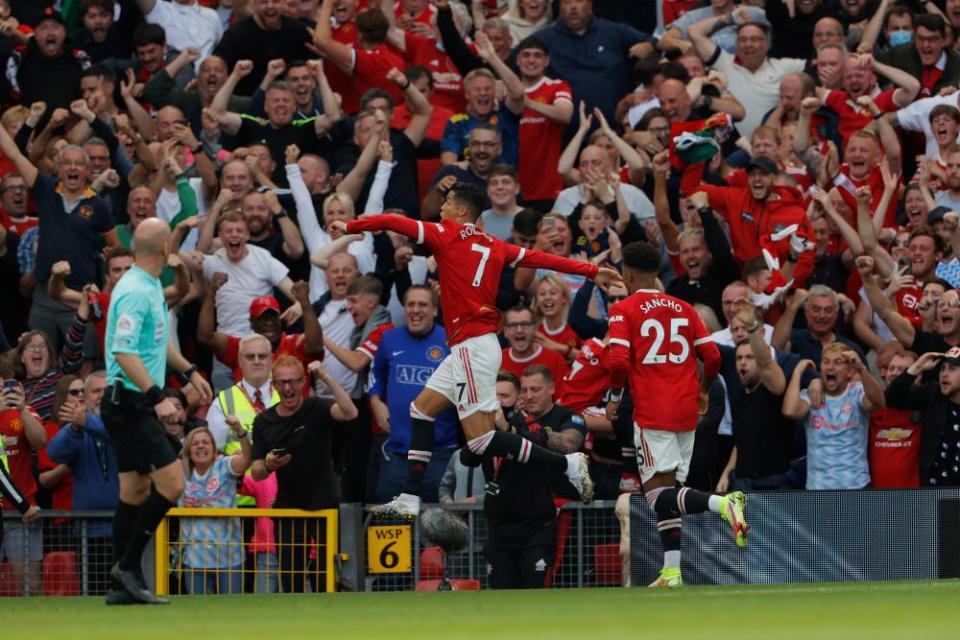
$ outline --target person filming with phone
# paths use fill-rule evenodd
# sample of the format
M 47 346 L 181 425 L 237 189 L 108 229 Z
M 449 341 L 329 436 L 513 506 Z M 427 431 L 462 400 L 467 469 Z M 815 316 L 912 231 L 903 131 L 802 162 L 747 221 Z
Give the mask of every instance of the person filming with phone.
M 310 363 L 310 371 L 315 380 L 324 384 L 333 397 L 304 397 L 301 390 L 306 372 L 301 361 L 289 355 L 282 355 L 274 362 L 272 372 L 273 385 L 280 398 L 278 403 L 257 415 L 253 423 L 252 476 L 261 481 L 276 471 L 277 491 L 274 508 L 313 510 L 336 508 L 339 501 L 339 492 L 332 456 L 332 421 L 346 422 L 356 419 L 359 412 L 347 392 L 316 362 Z M 308 565 L 313 547 L 320 549 L 309 575 L 313 592 L 325 591 L 326 565 L 322 550 L 326 542 L 326 531 L 321 520 L 313 518 L 274 518 L 281 584 L 284 593 L 305 592 Z

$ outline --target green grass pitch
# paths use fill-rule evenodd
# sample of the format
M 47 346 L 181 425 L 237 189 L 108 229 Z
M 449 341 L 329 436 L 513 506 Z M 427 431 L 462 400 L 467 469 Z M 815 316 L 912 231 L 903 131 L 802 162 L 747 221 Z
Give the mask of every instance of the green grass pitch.
M 590 589 L 541 591 L 426 593 L 377 593 L 275 596 L 177 597 L 169 607 L 106 607 L 99 598 L 0 599 L 3 638 L 67 640 L 77 638 L 148 640 L 295 639 L 376 640 L 498 638 L 525 640 L 662 638 L 672 640 L 691 638 L 715 640 L 759 638 L 906 640 L 933 638 L 937 640 L 960 637 L 960 581 L 945 581 L 748 586 L 688 587 L 673 591 L 641 589 Z

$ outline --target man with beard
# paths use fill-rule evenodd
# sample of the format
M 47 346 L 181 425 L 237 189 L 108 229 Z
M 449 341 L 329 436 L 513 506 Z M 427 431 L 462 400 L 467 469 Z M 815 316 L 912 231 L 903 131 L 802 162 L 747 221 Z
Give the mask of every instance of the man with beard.
M 312 55 L 306 45 L 312 40 L 304 23 L 283 16 L 280 9 L 282 3 L 278 0 L 252 0 L 253 15 L 239 21 L 230 27 L 216 46 L 214 53 L 224 59 L 228 66 L 232 66 L 242 59 L 252 61 L 251 73 L 245 74 L 236 87 L 237 94 L 244 96 L 252 96 L 261 78 L 266 74 L 269 62 L 276 59 L 288 61 L 310 59 Z
M 681 186 L 683 193 L 705 192 L 709 204 L 730 226 L 730 233 L 734 256 L 742 263 L 762 256 L 761 241 L 791 225 L 797 225 L 798 229 L 791 236 L 770 244 L 784 269 L 798 283 L 804 283 L 812 270 L 814 254 L 805 241 L 814 238 L 796 188 L 774 185 L 781 171 L 776 163 L 765 157 L 755 157 L 747 164 L 748 187 L 718 187 L 703 183 L 695 184 L 697 172 L 689 168 L 685 171 Z
M 506 311 L 504 315 L 503 333 L 508 343 L 502 350 L 502 359 L 501 370 L 509 372 L 521 377 L 524 370 L 533 365 L 541 365 L 549 369 L 558 384 L 554 385 L 558 397 L 563 390 L 562 382 L 568 371 L 567 362 L 559 352 L 545 348 L 536 341 L 536 322 L 532 311 L 527 306 L 517 306 Z
M 729 243 L 709 204 L 706 194 L 699 192 L 690 196 L 690 202 L 694 205 L 702 223 L 702 229 L 687 228 L 677 236 L 679 251 L 678 259 L 683 268 L 683 273 L 673 280 L 667 288 L 667 293 L 691 304 L 707 304 L 719 318 L 723 317 L 722 293 L 725 287 L 738 279 L 738 267 L 731 251 Z M 666 190 L 666 173 L 655 169 L 655 190 Z M 659 206 L 666 205 L 665 198 L 659 199 L 655 197 Z
M 301 257 L 304 251 L 304 244 L 299 230 L 282 207 L 275 192 L 250 192 L 242 198 L 242 210 L 246 220 L 250 237 L 248 242 L 269 251 L 273 257 L 282 262 L 294 261 Z M 280 234 L 273 233 L 275 222 L 280 229 Z
M 59 107 L 66 108 L 74 100 L 80 97 L 80 77 L 83 70 L 91 64 L 89 60 L 83 53 L 73 50 L 68 44 L 64 19 L 60 12 L 47 7 L 34 25 L 34 35 L 27 44 L 24 52 L 14 54 L 10 61 L 11 69 L 7 72 L 14 82 L 14 91 L 19 92 L 20 101 L 26 105 L 41 101 L 47 104 L 48 113 Z
M 837 293 L 825 285 L 814 285 L 809 290 L 795 289 L 783 313 L 777 322 L 771 343 L 776 348 L 787 349 L 814 362 L 819 361 L 823 349 L 833 343 L 841 343 L 854 352 L 865 362 L 865 357 L 860 347 L 852 340 L 836 333 L 840 316 L 840 301 Z M 806 328 L 798 329 L 794 328 L 795 317 L 802 306 L 805 312 Z M 850 318 L 844 318 L 843 325 Z
M 742 298 L 737 305 L 736 320 L 744 326 L 748 339 L 738 341 L 735 351 L 735 367 L 741 385 L 730 397 L 734 446 L 716 489 L 720 493 L 735 490 L 745 491 L 789 488 L 793 485 L 786 475 L 795 452 L 793 422 L 784 418 L 781 411 L 787 381 L 783 370 L 773 356 L 773 349 L 764 341 L 754 304 Z
M 319 148 L 318 138 L 324 135 L 341 116 L 334 103 L 325 104 L 325 115 L 294 121 L 295 103 L 294 91 L 287 82 L 275 81 L 267 88 L 264 101 L 264 110 L 267 115 L 267 122 L 227 111 L 227 101 L 241 80 L 249 75 L 253 69 L 253 61 L 241 60 L 236 63 L 233 71 L 215 97 L 210 108 L 210 115 L 218 121 L 221 131 L 236 137 L 235 142 L 237 146 L 244 146 L 253 142 L 263 142 L 268 148 L 276 166 L 271 178 L 278 185 L 286 185 L 286 175 L 284 169 L 285 153 L 288 146 L 293 144 L 303 151 L 313 151 Z
M 408 406 L 420 392 L 429 376 L 450 352 L 445 342 L 446 333 L 442 325 L 437 324 L 438 304 L 436 294 L 426 285 L 412 285 L 404 294 L 404 311 L 405 325 L 383 332 L 371 369 L 370 407 L 377 426 L 386 434 L 384 444 L 373 454 L 378 456 L 379 471 L 374 492 L 374 502 L 385 502 L 401 492 L 406 476 L 412 424 Z M 434 453 L 426 469 L 422 487 L 424 501 L 438 502 L 438 487 L 452 453 L 457 447 L 457 425 L 454 413 L 449 411 L 439 415 L 436 420 Z
M 960 485 L 960 409 L 960 348 L 954 347 L 945 352 L 929 352 L 922 355 L 890 383 L 886 393 L 889 406 L 896 409 L 919 411 L 919 423 L 923 426 L 920 437 L 919 464 L 919 478 L 921 486 L 947 487 Z M 918 384 L 918 376 L 934 375 L 938 366 L 940 373 L 924 384 Z
M 202 5 L 198 0 L 136 0 L 148 23 L 160 24 L 166 33 L 172 47 L 181 51 L 189 47 L 197 49 L 202 57 L 209 56 L 223 35 L 222 25 L 215 11 Z
M 444 165 L 436 174 L 432 188 L 422 200 L 420 209 L 421 217 L 426 220 L 433 220 L 437 218 L 448 191 L 456 182 L 464 182 L 475 185 L 485 193 L 488 180 L 502 148 L 501 133 L 493 124 L 477 123 L 470 132 L 469 137 L 470 152 L 466 170 L 455 164 Z M 489 208 L 489 202 L 484 202 L 484 209 Z
M 153 74 L 144 86 L 142 97 L 157 109 L 167 106 L 178 107 L 189 122 L 192 129 L 198 136 L 203 129 L 202 120 L 202 109 L 209 106 L 229 75 L 227 65 L 221 57 L 212 55 L 205 58 L 199 67 L 195 89 L 181 89 L 177 84 L 176 79 L 183 70 L 200 58 L 200 51 L 194 48 L 188 48 L 183 50 L 161 70 Z M 243 113 L 249 108 L 250 98 L 230 95 L 225 108 L 230 112 Z
M 472 144 L 472 132 L 477 126 L 485 125 L 496 130 L 503 144 L 497 148 L 493 157 L 495 161 L 508 163 L 517 166 L 518 159 L 519 119 L 505 104 L 497 110 L 496 95 L 496 76 L 487 68 L 471 70 L 464 79 L 464 91 L 467 105 L 466 112 L 453 115 L 445 126 L 441 147 L 441 162 L 445 165 L 453 165 L 460 160 L 467 159 L 478 150 Z
M 280 303 L 270 294 L 252 300 L 249 309 L 249 320 L 252 331 L 268 340 L 274 361 L 282 355 L 292 355 L 306 365 L 313 360 L 323 358 L 323 334 L 314 312 L 307 300 L 305 283 L 298 281 L 292 285 L 292 292 L 304 310 L 303 317 L 304 333 L 287 333 L 282 331 Z M 233 380 L 240 380 L 243 372 L 240 366 L 240 335 L 226 333 L 222 330 L 215 330 L 216 322 L 214 310 L 217 293 L 229 280 L 225 273 L 214 273 L 207 286 L 207 293 L 202 303 L 197 323 L 197 338 L 199 342 L 209 348 L 217 358 L 233 371 Z
M 346 348 L 350 345 L 351 338 L 356 327 L 353 317 L 348 311 L 347 306 L 348 289 L 359 276 L 358 262 L 354 256 L 346 252 L 341 252 L 329 257 L 325 271 L 327 290 L 312 305 L 325 339 Z M 354 389 L 356 385 L 357 375 L 338 360 L 334 359 L 326 359 L 325 368 L 343 389 Z
M 263 480 L 276 471 L 277 495 L 272 507 L 312 510 L 337 508 L 339 498 L 332 456 L 332 434 L 331 421 L 342 422 L 356 419 L 358 412 L 348 394 L 334 382 L 330 381 L 333 398 L 306 397 L 300 392 L 306 374 L 302 363 L 290 356 L 281 356 L 272 367 L 272 382 L 281 399 L 277 404 L 258 415 L 254 420 L 251 474 L 255 480 Z M 325 566 L 326 553 L 318 553 L 315 559 L 311 560 L 312 551 L 316 546 L 325 547 L 326 529 L 322 520 L 315 518 L 276 518 L 274 522 L 280 573 L 284 593 L 304 592 L 309 574 L 313 592 L 326 591 L 326 574 L 334 568 Z M 311 561 L 316 564 L 310 571 L 306 570 Z M 315 373 L 321 369 L 317 363 Z
M 129 35 L 143 19 L 143 15 L 137 3 L 132 0 L 121 0 L 119 20 L 114 21 L 115 0 L 86 0 L 82 5 L 81 21 L 83 26 L 74 31 L 72 38 L 77 48 L 83 51 L 96 63 L 109 58 L 124 59 L 130 58 L 132 52 L 131 41 Z
M 869 371 L 860 356 L 841 343 L 835 342 L 823 348 L 820 369 L 824 390 L 824 402 L 822 406 L 813 406 L 807 390 L 800 391 L 800 380 L 807 367 L 815 366 L 813 360 L 805 359 L 795 368 L 784 396 L 782 412 L 786 418 L 803 421 L 806 433 L 807 453 L 807 490 L 828 490 L 861 489 L 870 484 L 870 478 L 867 451 L 869 412 L 885 407 L 884 392 L 879 382 Z M 859 376 L 859 382 L 850 383 L 855 373 Z
M 943 155 L 943 159 L 945 162 L 946 184 L 946 188 L 937 192 L 934 198 L 936 204 L 941 207 L 956 211 L 960 211 L 960 145 L 954 142 L 947 147 Z

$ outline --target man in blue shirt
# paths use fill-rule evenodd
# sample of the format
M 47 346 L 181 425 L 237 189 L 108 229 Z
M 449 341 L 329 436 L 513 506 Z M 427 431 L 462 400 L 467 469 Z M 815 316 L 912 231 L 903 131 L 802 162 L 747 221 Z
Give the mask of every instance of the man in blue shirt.
M 615 121 L 615 108 L 618 100 L 631 91 L 631 57 L 638 58 L 653 54 L 657 41 L 650 36 L 625 24 L 608 21 L 593 17 L 593 0 L 560 0 L 558 18 L 553 24 L 539 31 L 534 35 L 545 42 L 550 52 L 550 64 L 547 75 L 556 78 L 562 78 L 570 84 L 574 93 L 574 104 L 583 99 L 590 108 L 599 107 L 610 122 Z
M 52 461 L 69 466 L 74 479 L 72 499 L 73 508 L 77 510 L 105 510 L 112 511 L 116 508 L 119 489 L 116 458 L 111 440 L 99 415 L 100 404 L 106 387 L 106 371 L 97 371 L 86 377 L 83 402 L 66 402 L 61 409 L 61 421 L 64 425 L 47 444 L 47 451 Z M 112 530 L 109 520 L 91 520 L 85 530 L 91 570 L 90 593 L 97 595 L 105 593 L 113 554 Z
M 369 395 L 372 412 L 379 426 L 389 434 L 381 449 L 380 471 L 375 490 L 375 502 L 387 502 L 401 493 L 407 474 L 407 453 L 409 449 L 411 432 L 410 404 L 416 398 L 435 369 L 449 353 L 444 328 L 436 324 L 438 308 L 436 297 L 428 286 L 414 285 L 407 290 L 404 300 L 406 326 L 387 331 L 383 335 L 372 366 L 372 384 Z M 423 479 L 422 499 L 426 502 L 437 502 L 439 484 L 453 451 L 457 448 L 457 423 L 454 411 L 447 411 L 438 416 L 435 423 L 433 453 Z

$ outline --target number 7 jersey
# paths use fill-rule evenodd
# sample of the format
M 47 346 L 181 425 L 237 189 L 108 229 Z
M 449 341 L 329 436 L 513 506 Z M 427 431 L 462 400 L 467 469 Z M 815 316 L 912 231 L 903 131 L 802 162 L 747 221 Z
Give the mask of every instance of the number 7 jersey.
M 656 290 L 643 289 L 616 304 L 610 309 L 609 326 L 609 362 L 612 389 L 620 389 L 628 373 L 634 403 L 634 420 L 641 428 L 674 431 L 696 430 L 698 418 L 698 398 L 701 385 L 697 362 L 698 357 L 704 364 L 704 377 L 714 377 L 719 370 L 720 354 L 701 318 L 690 304 Z
M 438 264 L 443 319 L 448 336 L 447 343 L 452 346 L 472 337 L 498 332 L 500 327 L 500 314 L 495 305 L 502 270 L 508 265 L 550 269 L 595 278 L 598 271 L 598 266 L 509 244 L 491 236 L 472 224 L 462 224 L 448 219 L 437 223 L 419 221 L 393 214 L 380 214 L 353 220 L 346 225 L 350 234 L 366 231 L 391 230 L 413 239 L 431 250 Z

